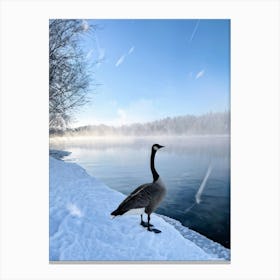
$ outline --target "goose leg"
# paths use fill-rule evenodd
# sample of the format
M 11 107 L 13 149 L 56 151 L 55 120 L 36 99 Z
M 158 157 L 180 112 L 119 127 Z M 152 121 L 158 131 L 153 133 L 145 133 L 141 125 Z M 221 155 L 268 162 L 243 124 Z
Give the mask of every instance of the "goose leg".
M 148 227 L 148 223 L 143 221 L 143 216 L 141 213 L 141 221 L 140 225 L 142 225 L 144 227 Z M 150 226 L 153 226 L 151 223 Z
M 161 231 L 157 229 L 153 228 L 151 229 L 152 224 L 151 226 L 150 221 L 150 214 L 148 214 L 148 224 L 147 228 L 148 226 L 147 230 L 150 231 L 154 232 L 155 233 L 160 233 Z

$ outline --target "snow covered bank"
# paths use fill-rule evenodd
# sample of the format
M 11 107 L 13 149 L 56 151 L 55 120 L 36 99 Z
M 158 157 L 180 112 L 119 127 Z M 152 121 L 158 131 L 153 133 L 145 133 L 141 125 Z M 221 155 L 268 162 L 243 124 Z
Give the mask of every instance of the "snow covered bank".
M 193 242 L 207 253 L 208 253 L 222 259 L 229 261 L 230 259 L 230 249 L 225 248 L 225 247 L 218 243 L 211 240 L 197 232 L 186 227 L 181 224 L 181 222 L 166 216 L 157 214 L 159 215 L 158 216 L 162 217 L 165 221 L 172 225 L 187 239 Z
M 71 152 L 59 150 L 51 149 L 49 151 L 49 155 L 53 157 L 54 158 L 58 159 L 62 159 L 62 158 L 71 154 Z
M 103 183 L 87 174 L 85 170 L 76 164 L 66 162 L 50 157 L 50 222 L 49 227 L 50 244 L 49 257 L 50 261 L 144 261 L 154 260 L 155 261 L 183 261 L 226 260 L 221 255 L 209 250 L 207 252 L 193 242 L 187 239 L 172 225 L 156 214 L 152 214 L 152 223 L 163 232 L 158 234 L 148 231 L 139 225 L 140 220 L 140 216 L 125 216 L 111 219 L 110 214 L 119 204 L 123 200 L 125 196 L 118 192 L 109 188 Z

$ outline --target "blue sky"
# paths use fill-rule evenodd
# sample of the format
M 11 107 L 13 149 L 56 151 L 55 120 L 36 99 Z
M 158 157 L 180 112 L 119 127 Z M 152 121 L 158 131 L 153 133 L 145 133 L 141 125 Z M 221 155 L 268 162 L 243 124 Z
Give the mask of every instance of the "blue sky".
M 92 73 L 97 83 L 102 84 L 96 89 L 91 103 L 82 109 L 76 116 L 77 121 L 74 125 L 98 124 L 119 125 L 136 122 L 144 122 L 163 118 L 189 114 L 199 115 L 211 111 L 220 111 L 229 110 L 230 98 L 230 20 L 204 20 L 87 20 L 93 24 L 97 24 L 99 28 L 95 33 L 94 39 L 87 39 L 84 46 L 87 54 L 87 59 L 91 62 L 101 59 L 103 61 L 92 68 Z

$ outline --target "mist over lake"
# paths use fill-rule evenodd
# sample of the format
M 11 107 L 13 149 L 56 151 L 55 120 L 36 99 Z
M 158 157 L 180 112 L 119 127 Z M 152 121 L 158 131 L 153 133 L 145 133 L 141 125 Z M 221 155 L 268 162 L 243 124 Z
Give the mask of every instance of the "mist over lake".
M 139 185 L 153 181 L 150 169 L 150 154 L 152 144 L 157 143 L 166 146 L 156 154 L 155 165 L 157 170 L 167 187 L 167 195 L 156 212 L 179 220 L 182 224 L 201 233 L 211 239 L 229 248 L 230 244 L 230 137 L 223 135 L 216 136 L 168 136 L 146 137 L 50 137 L 50 148 L 55 149 L 66 150 L 72 153 L 65 160 L 77 163 L 86 169 L 89 174 L 100 179 L 110 187 L 123 193 L 128 194 Z M 195 196 L 210 164 L 213 168 L 201 196 L 201 204 L 195 204 Z M 112 209 L 118 205 L 112 205 Z M 188 211 L 193 204 L 194 206 Z

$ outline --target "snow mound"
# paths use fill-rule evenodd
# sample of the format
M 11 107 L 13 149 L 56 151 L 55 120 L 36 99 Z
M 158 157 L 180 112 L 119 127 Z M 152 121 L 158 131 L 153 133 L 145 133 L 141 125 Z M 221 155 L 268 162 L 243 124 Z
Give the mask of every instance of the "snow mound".
M 156 214 L 152 214 L 151 220 L 155 227 L 162 231 L 159 235 L 149 231 L 139 225 L 140 221 L 140 216 L 124 216 L 111 219 L 110 213 L 114 210 L 125 197 L 123 194 L 111 189 L 95 178 L 88 175 L 84 169 L 74 163 L 69 163 L 50 157 L 50 183 L 49 236 L 50 240 L 49 255 L 50 261 L 168 261 L 184 261 L 223 260 L 226 258 L 205 251 L 190 240 L 186 239 L 175 227 Z

